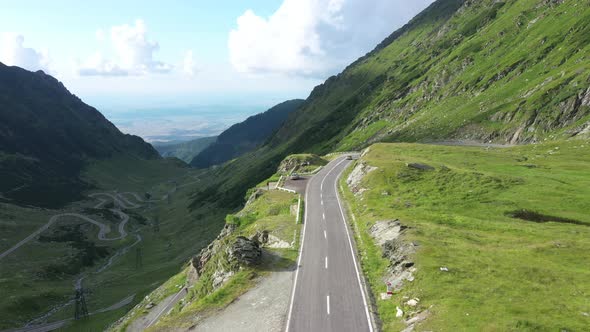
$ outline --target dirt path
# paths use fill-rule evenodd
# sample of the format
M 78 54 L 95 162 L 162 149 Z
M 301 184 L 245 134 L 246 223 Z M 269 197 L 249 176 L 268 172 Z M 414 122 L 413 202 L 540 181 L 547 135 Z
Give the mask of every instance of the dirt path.
M 294 276 L 294 271 L 280 271 L 273 272 L 267 277 L 261 280 L 257 286 L 249 291 L 229 306 L 214 316 L 206 318 L 195 327 L 191 328 L 190 331 L 206 332 L 215 331 L 225 331 L 240 332 L 261 331 L 276 332 L 283 331 L 290 300 L 292 280 Z

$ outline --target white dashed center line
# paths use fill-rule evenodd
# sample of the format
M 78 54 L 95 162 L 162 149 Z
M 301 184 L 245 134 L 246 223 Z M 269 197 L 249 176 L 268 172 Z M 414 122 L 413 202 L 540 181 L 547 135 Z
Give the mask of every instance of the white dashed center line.
M 326 240 L 327 238 L 327 233 L 324 229 L 324 236 Z
M 328 269 L 328 258 L 326 255 L 325 260 L 325 269 Z
M 327 295 L 327 313 L 329 316 L 330 312 L 330 297 L 331 296 Z

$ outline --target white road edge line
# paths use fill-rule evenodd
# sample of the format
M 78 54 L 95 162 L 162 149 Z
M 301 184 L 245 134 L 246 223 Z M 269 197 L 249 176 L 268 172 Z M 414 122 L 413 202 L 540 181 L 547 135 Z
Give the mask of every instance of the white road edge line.
M 289 332 L 290 324 L 293 308 L 294 302 L 294 298 L 296 290 L 298 278 L 299 268 L 301 264 L 302 254 L 304 243 L 305 238 L 306 228 L 308 217 L 308 200 L 309 196 L 308 194 L 310 186 L 311 178 L 307 185 L 305 193 L 305 213 L 302 239 L 301 239 L 299 255 L 297 266 L 295 274 L 294 285 L 292 291 L 290 305 L 287 319 L 286 328 L 285 332 Z M 321 184 L 321 189 L 322 191 L 324 181 L 327 176 L 331 171 L 329 171 L 324 177 Z M 346 160 L 342 159 L 339 163 L 336 164 L 332 170 Z M 371 324 L 368 325 L 371 327 Z
M 327 314 L 330 315 L 330 297 L 331 296 L 327 295 Z
M 342 216 L 342 220 L 347 234 L 352 257 L 354 264 L 355 269 L 357 276 L 358 283 L 361 293 L 363 301 L 365 307 L 365 311 L 370 332 L 373 332 L 373 327 L 368 305 L 366 299 L 366 297 L 362 283 L 354 250 L 349 230 L 348 231 L 348 226 L 346 223 L 346 219 L 340 200 L 340 196 L 338 192 L 337 185 L 340 176 L 339 175 L 334 183 L 334 187 L 339 208 Z

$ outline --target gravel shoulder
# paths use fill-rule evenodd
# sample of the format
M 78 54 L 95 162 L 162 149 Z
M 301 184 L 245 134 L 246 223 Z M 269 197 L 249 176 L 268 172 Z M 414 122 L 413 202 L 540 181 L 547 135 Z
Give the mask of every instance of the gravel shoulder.
M 289 305 L 292 282 L 294 275 L 294 271 L 279 271 L 273 272 L 264 278 L 253 288 L 239 298 L 233 303 L 217 314 L 206 318 L 190 330 L 199 332 L 222 331 L 244 332 L 257 331 L 279 332 L 284 330 L 284 326 Z

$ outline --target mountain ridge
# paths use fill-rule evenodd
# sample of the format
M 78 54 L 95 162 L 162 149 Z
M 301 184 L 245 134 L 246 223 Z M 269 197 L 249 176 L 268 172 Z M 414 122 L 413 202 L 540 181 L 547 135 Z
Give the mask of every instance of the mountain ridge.
M 0 190 L 4 198 L 25 204 L 48 206 L 58 206 L 80 198 L 83 190 L 89 189 L 90 185 L 81 180 L 78 176 L 88 160 L 110 158 L 119 154 L 125 154 L 142 159 L 155 159 L 160 158 L 154 148 L 139 137 L 122 133 L 96 109 L 86 104 L 76 96 L 70 93 L 63 84 L 53 77 L 41 71 L 31 72 L 18 67 L 10 67 L 0 63 L 0 176 L 1 180 Z M 51 191 L 55 195 L 46 195 Z
M 300 99 L 294 99 L 283 102 L 272 107 L 266 111 L 252 116 L 241 122 L 233 125 L 218 136 L 215 142 L 207 147 L 196 156 L 193 159 L 190 163 L 193 167 L 204 168 L 225 162 L 255 149 L 265 142 L 287 119 L 289 115 L 300 107 L 304 101 Z
M 490 0 L 437 0 L 403 27 L 395 32 L 372 51 L 313 89 L 303 105 L 289 116 L 286 122 L 260 147 L 231 163 L 225 164 L 216 173 L 220 183 L 212 188 L 204 187 L 194 195 L 193 208 L 201 201 L 213 203 L 217 200 L 227 204 L 240 200 L 248 188 L 272 174 L 282 159 L 289 154 L 304 153 L 326 154 L 335 151 L 359 150 L 377 142 L 422 142 L 462 140 L 501 144 L 510 143 L 529 143 L 546 140 L 565 139 L 575 136 L 584 137 L 590 132 L 590 106 L 586 106 L 590 89 L 590 62 L 583 54 L 590 52 L 590 17 L 590 4 L 580 0 L 564 2 L 524 0 L 510 2 Z

